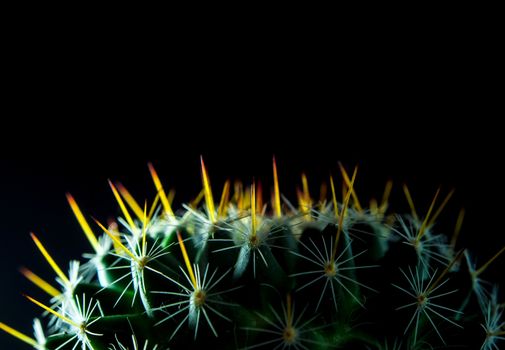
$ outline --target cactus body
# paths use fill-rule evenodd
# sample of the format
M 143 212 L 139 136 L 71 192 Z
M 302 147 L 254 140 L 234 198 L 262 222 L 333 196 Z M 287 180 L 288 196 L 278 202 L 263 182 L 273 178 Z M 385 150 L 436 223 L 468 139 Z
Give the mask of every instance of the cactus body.
M 0 327 L 36 349 L 180 349 L 185 348 L 256 349 L 419 349 L 452 345 L 464 346 L 465 332 L 473 331 L 480 335 L 479 344 L 484 349 L 497 349 L 504 336 L 503 304 L 499 303 L 497 289 L 480 279 L 488 264 L 475 267 L 470 252 L 456 249 L 456 240 L 437 232 L 435 220 L 452 193 L 436 208 L 436 197 L 426 214 L 420 215 L 413 210 L 408 216 L 388 213 L 389 182 L 381 203 L 371 202 L 370 208 L 362 208 L 353 189 L 357 170 L 350 176 L 342 169 L 344 191 L 339 197 L 331 177 L 331 195 L 316 202 L 310 195 L 306 183 L 298 194 L 298 206 L 281 200 L 275 163 L 271 204 L 263 204 L 263 193 L 255 183 L 245 189 L 238 183 L 233 194 L 226 182 L 219 202 L 214 201 L 208 175 L 202 160 L 202 196 L 178 210 L 173 210 L 170 196 L 166 194 L 154 168 L 149 166 L 157 192 L 156 198 L 150 206 L 138 204 L 123 186 L 110 185 L 122 213 L 117 221 L 106 226 L 97 221 L 95 226 L 80 210 L 72 196 L 68 196 L 71 207 L 93 248 L 84 255 L 85 263 L 71 262 L 68 272 L 58 266 L 39 239 L 33 234 L 34 242 L 56 273 L 58 285 L 43 281 L 29 270 L 23 273 L 50 296 L 45 300 L 28 299 L 46 310 L 43 327 L 39 320 L 34 321 L 35 337 L 25 336 L 1 322 Z M 503 248 L 488 263 L 503 253 Z

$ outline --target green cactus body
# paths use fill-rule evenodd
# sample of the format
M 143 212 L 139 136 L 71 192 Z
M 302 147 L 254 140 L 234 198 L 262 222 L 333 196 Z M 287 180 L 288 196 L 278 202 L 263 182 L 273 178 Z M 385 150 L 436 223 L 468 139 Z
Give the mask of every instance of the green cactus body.
M 122 185 L 110 184 L 122 214 L 117 223 L 92 228 L 72 197 L 68 195 L 70 205 L 93 249 L 84 265 L 72 261 L 68 273 L 60 269 L 38 238 L 32 235 L 37 246 L 56 273 L 59 289 L 27 270 L 22 272 L 50 296 L 44 302 L 28 297 L 33 302 L 45 310 L 44 327 L 38 319 L 34 321 L 35 338 L 25 335 L 0 322 L 1 328 L 36 349 L 144 349 L 218 348 L 223 349 L 423 349 L 431 346 L 462 345 L 459 336 L 466 329 L 480 329 L 482 349 L 496 349 L 504 334 L 503 305 L 499 303 L 497 289 L 492 290 L 479 279 L 488 264 L 473 266 L 468 251 L 456 251 L 456 241 L 435 232 L 434 221 L 452 193 L 436 210 L 436 196 L 426 215 L 421 220 L 414 209 L 410 215 L 393 215 L 387 212 L 392 183 L 388 183 L 381 204 L 372 201 L 369 209 L 361 207 L 353 188 L 358 168 L 350 177 L 342 168 L 344 190 L 342 203 L 338 201 L 332 177 L 330 199 L 323 198 L 316 204 L 309 194 L 306 178 L 298 195 L 298 208 L 286 201 L 282 207 L 275 163 L 271 210 L 263 201 L 261 190 L 254 183 L 245 190 L 239 183 L 231 194 L 230 183 L 226 181 L 219 203 L 214 202 L 208 175 L 202 160 L 202 196 L 175 212 L 153 167 L 148 165 L 158 194 L 151 206 L 140 206 Z M 455 285 L 454 281 L 466 281 L 461 285 Z M 490 261 L 502 254 L 503 248 Z M 467 259 L 468 274 L 463 256 Z

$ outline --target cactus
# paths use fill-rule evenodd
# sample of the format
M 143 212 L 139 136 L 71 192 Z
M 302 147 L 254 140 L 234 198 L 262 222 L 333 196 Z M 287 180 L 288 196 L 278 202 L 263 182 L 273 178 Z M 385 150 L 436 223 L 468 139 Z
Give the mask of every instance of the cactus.
M 82 255 L 87 262 L 71 261 L 67 272 L 61 268 L 35 234 L 31 234 L 33 241 L 56 275 L 56 283 L 45 281 L 27 268 L 21 272 L 47 295 L 45 299 L 25 297 L 43 310 L 44 327 L 39 319 L 34 319 L 34 337 L 23 334 L 0 322 L 0 328 L 36 349 L 135 349 L 152 350 L 189 348 L 252 349 L 420 349 L 448 346 L 479 346 L 483 349 L 498 349 L 505 336 L 504 304 L 500 304 L 497 286 L 482 279 L 487 267 L 505 251 L 505 246 L 485 263 L 477 266 L 470 251 L 456 248 L 464 214 L 461 210 L 452 238 L 437 231 L 436 220 L 451 197 L 451 191 L 437 207 L 438 190 L 426 214 L 417 212 L 409 188 L 403 187 L 410 209 L 408 214 L 390 213 L 387 206 L 393 183 L 387 182 L 382 201 L 371 200 L 369 208 L 362 207 L 354 188 L 357 175 L 357 166 L 351 176 L 341 165 L 343 194 L 337 191 L 333 177 L 329 179 L 331 194 L 316 201 L 310 195 L 306 177 L 302 176 L 302 189 L 298 191 L 298 207 L 281 197 L 276 165 L 274 160 L 271 205 L 264 203 L 261 185 L 254 182 L 246 188 L 239 182 L 235 183 L 233 196 L 230 181 L 225 182 L 219 202 L 215 202 L 206 168 L 202 160 L 201 169 L 203 189 L 195 200 L 174 212 L 171 193 L 166 193 L 154 167 L 148 164 L 157 193 L 152 205 L 139 204 L 123 185 L 109 182 L 121 213 L 116 222 L 104 224 L 83 214 L 72 195 L 67 195 L 68 202 L 91 246 L 91 251 Z

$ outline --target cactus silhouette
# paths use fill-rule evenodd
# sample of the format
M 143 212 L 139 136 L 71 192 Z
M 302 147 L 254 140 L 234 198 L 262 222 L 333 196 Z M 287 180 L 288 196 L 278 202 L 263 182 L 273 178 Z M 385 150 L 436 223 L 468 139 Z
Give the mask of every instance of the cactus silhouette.
M 484 280 L 489 265 L 505 251 L 505 247 L 478 267 L 470 251 L 456 248 L 465 211 L 460 212 L 452 237 L 437 231 L 437 219 L 453 194 L 449 192 L 439 205 L 439 189 L 426 213 L 417 212 L 409 188 L 402 187 L 411 211 L 407 214 L 391 213 L 388 206 L 393 183 L 387 182 L 381 201 L 372 200 L 367 208 L 361 204 L 354 188 L 358 171 L 357 166 L 350 175 L 341 164 L 342 192 L 337 189 L 333 176 L 329 178 L 330 191 L 316 200 L 310 195 L 307 179 L 303 174 L 296 205 L 281 195 L 275 158 L 273 162 L 273 189 L 266 203 L 261 184 L 254 181 L 248 186 L 226 180 L 218 203 L 214 200 L 210 179 L 202 158 L 201 163 L 202 190 L 195 200 L 176 210 L 172 207 L 173 192 L 166 192 L 154 167 L 149 163 L 149 171 L 156 189 L 156 196 L 152 203 L 138 203 L 122 184 L 109 183 L 121 213 L 115 222 L 103 223 L 82 213 L 73 196 L 67 193 L 68 202 L 91 247 L 83 254 L 84 262 L 71 261 L 67 270 L 51 257 L 50 250 L 34 233 L 30 234 L 42 256 L 56 275 L 55 281 L 47 282 L 25 267 L 20 271 L 48 296 L 43 300 L 25 296 L 43 311 L 42 319 L 34 319 L 34 336 L 25 335 L 0 322 L 0 328 L 35 349 L 57 350 L 62 349 L 179 349 L 183 348 L 258 349 L 416 349 L 472 346 L 466 340 L 469 334 L 476 334 L 475 346 L 485 349 L 499 349 L 505 338 L 504 304 L 500 304 L 498 286 Z

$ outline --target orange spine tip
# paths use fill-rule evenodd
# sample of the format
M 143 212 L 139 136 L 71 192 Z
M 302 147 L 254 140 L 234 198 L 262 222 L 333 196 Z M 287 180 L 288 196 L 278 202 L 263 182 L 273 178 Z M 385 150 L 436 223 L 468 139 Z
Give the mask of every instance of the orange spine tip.
M 88 223 L 78 205 L 73 196 L 69 193 L 67 193 L 66 196 L 69 204 L 78 222 L 86 236 L 88 240 L 96 252 L 100 251 L 100 247 L 97 239 Z
M 280 192 L 279 185 L 277 168 L 276 161 L 275 157 L 273 157 L 273 167 L 274 187 L 274 211 L 275 215 L 279 218 L 282 216 L 281 207 L 280 196 Z
M 347 172 L 343 165 L 339 161 L 339 167 L 345 182 L 345 183 L 350 190 L 353 198 L 354 204 L 354 205 L 358 211 L 362 212 L 363 210 L 361 206 L 354 188 L 350 186 L 351 181 L 350 180 Z
M 337 248 L 342 230 L 343 220 L 345 216 L 346 210 L 349 204 L 350 198 L 353 191 L 353 188 L 357 173 L 358 169 L 358 167 L 356 166 L 351 180 L 349 186 L 349 188 L 346 194 L 343 205 L 342 209 L 339 215 L 339 221 L 336 235 L 335 242 L 333 249 L 332 257 L 331 261 L 334 261 L 336 256 Z
M 148 163 L 148 167 L 156 189 L 159 196 L 166 214 L 169 216 L 173 217 L 175 216 L 167 197 L 165 193 L 162 185 L 157 173 L 155 169 L 151 163 Z
M 115 242 L 117 246 L 121 247 L 125 253 L 129 255 L 132 259 L 138 262 L 138 258 L 122 243 L 118 237 L 109 231 L 106 227 L 101 224 L 98 220 L 94 219 L 94 220 L 101 229 Z
M 465 210 L 463 207 L 459 212 L 455 227 L 454 232 L 452 236 L 450 244 L 453 248 L 453 250 L 456 245 L 457 241 L 460 234 L 463 223 L 464 218 L 465 214 Z
M 389 197 L 390 197 L 393 186 L 393 182 L 394 181 L 390 180 L 386 182 L 386 183 L 384 191 L 380 205 L 379 210 L 383 212 L 385 212 L 387 208 Z
M 123 214 L 127 222 L 131 229 L 133 229 L 136 227 L 134 222 L 129 213 L 120 195 L 113 183 L 109 180 L 109 184 L 113 192 L 115 198 L 118 203 Z
M 127 203 L 131 210 L 132 210 L 139 220 L 142 220 L 143 216 L 143 213 L 141 207 L 126 188 L 125 186 L 118 182 L 116 186 L 119 192 L 124 199 Z
M 251 188 L 251 229 L 253 238 L 256 234 L 257 227 L 256 210 L 256 186 L 254 180 L 253 181 Z
M 61 292 L 59 291 L 37 275 L 28 269 L 24 267 L 23 266 L 20 270 L 21 274 L 23 274 L 27 279 L 50 295 L 50 296 L 55 297 L 61 295 Z
M 177 236 L 178 240 L 185 263 L 191 280 L 195 289 L 198 287 L 197 283 L 189 257 L 183 240 L 179 232 L 177 232 Z
M 142 253 L 145 257 L 147 250 L 146 240 L 147 232 L 146 234 L 147 228 L 147 200 L 144 205 L 143 215 L 143 219 L 142 236 Z
M 440 192 L 440 187 L 436 192 L 434 197 L 429 208 L 426 216 L 419 230 L 419 231 L 416 239 L 418 243 L 424 234 L 428 225 L 431 214 L 437 199 Z
M 336 219 L 338 219 L 339 215 L 338 210 L 338 205 L 336 197 L 334 182 L 333 178 L 330 174 L 330 183 L 332 194 L 332 198 L 334 209 Z
M 414 203 L 408 187 L 406 184 L 403 184 L 403 190 L 408 203 L 411 210 L 411 213 L 413 217 L 416 221 L 419 220 L 418 217 L 417 211 L 416 211 Z
M 454 188 L 453 190 L 451 190 L 445 198 L 442 203 L 438 209 L 435 213 L 430 220 L 427 225 L 428 227 L 433 225 L 438 217 L 441 213 L 454 193 L 455 192 Z
M 7 333 L 20 340 L 32 346 L 33 347 L 38 348 L 38 344 L 36 340 L 16 330 L 1 322 L 0 323 L 0 329 L 1 329 Z
M 61 314 L 49 307 L 31 297 L 27 295 L 24 295 L 26 298 L 43 309 L 51 313 L 62 320 L 71 325 L 77 328 L 80 328 L 80 325 L 73 321 L 67 317 Z
M 476 274 L 477 276 L 484 272 L 491 263 L 495 260 L 502 254 L 505 252 L 505 246 L 501 249 L 480 268 L 475 272 L 475 276 Z
M 221 197 L 220 203 L 218 209 L 218 216 L 222 218 L 226 216 L 227 207 L 229 202 L 230 186 L 230 180 L 227 180 L 224 185 L 223 187 L 223 191 Z
M 70 284 L 70 282 L 66 276 L 48 252 L 34 233 L 30 233 L 32 239 L 35 243 L 39 250 L 50 265 L 56 273 L 65 284 Z
M 288 294 L 287 297 L 287 326 L 290 327 L 292 326 L 293 317 L 292 312 L 292 301 L 291 294 Z
M 205 199 L 207 207 L 209 217 L 212 223 L 216 223 L 217 222 L 215 210 L 215 206 L 212 193 L 210 182 L 206 168 L 203 159 L 203 157 L 201 157 L 201 165 L 202 181 L 205 193 Z

